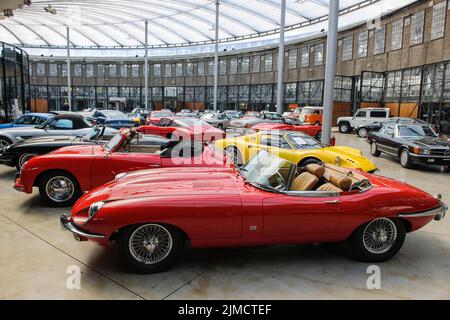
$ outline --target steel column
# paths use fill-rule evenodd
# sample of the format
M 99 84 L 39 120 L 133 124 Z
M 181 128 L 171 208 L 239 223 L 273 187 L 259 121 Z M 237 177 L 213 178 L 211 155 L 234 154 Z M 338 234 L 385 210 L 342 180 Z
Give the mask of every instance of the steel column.
M 144 85 L 144 89 L 145 109 L 148 109 L 148 22 L 146 19 L 145 24 L 145 47 L 144 66 L 144 78 L 145 76 Z
M 280 10 L 281 8 L 280 17 L 280 38 L 279 43 L 278 62 L 277 79 L 277 91 L 276 110 L 278 114 L 283 114 L 283 102 L 284 92 L 283 88 L 284 68 L 284 37 L 285 22 L 286 4 L 286 0 L 282 0 Z
M 215 39 L 214 66 L 214 77 L 213 98 L 213 110 L 217 112 L 217 104 L 218 82 L 218 73 L 219 69 L 218 54 L 218 48 L 219 26 L 219 10 L 220 2 L 217 0 L 215 2 L 216 9 L 215 14 Z
M 70 56 L 70 31 L 69 26 L 66 26 L 67 36 L 66 35 L 67 45 L 67 81 L 68 95 L 68 99 L 69 111 L 72 111 L 72 99 L 71 94 L 72 96 L 71 81 L 71 72 L 70 63 L 71 65 Z
M 336 67 L 337 38 L 338 28 L 339 6 L 339 0 L 330 0 L 327 43 L 326 56 L 326 62 L 324 86 L 324 106 L 322 124 L 322 133 L 321 142 L 326 145 L 330 144 L 333 112 L 333 96 Z

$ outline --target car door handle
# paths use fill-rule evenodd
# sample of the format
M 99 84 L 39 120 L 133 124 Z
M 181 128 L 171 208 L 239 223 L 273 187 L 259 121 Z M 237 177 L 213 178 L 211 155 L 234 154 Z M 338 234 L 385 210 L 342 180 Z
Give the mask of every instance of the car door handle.
M 150 164 L 149 167 L 160 167 L 160 165 L 158 164 Z
M 334 200 L 330 200 L 324 201 L 324 203 L 329 204 L 339 204 L 340 202 L 340 201 L 336 199 Z

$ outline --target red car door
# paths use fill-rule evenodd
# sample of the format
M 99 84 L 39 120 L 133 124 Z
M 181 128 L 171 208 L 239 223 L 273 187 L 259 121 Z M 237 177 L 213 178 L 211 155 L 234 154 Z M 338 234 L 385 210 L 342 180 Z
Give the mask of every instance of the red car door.
M 322 197 L 314 196 L 314 192 L 309 193 L 293 192 L 292 195 L 286 194 L 276 194 L 263 200 L 263 237 L 283 237 L 297 241 L 315 241 L 320 239 L 327 234 L 331 234 L 336 231 L 338 223 L 341 218 L 342 208 L 340 202 L 340 196 L 330 196 Z
M 146 169 L 157 168 L 161 166 L 160 156 L 156 154 L 135 153 L 119 152 L 114 152 L 112 153 L 98 156 L 94 159 L 91 171 L 91 189 L 101 185 L 114 179 L 117 174 L 124 172 Z

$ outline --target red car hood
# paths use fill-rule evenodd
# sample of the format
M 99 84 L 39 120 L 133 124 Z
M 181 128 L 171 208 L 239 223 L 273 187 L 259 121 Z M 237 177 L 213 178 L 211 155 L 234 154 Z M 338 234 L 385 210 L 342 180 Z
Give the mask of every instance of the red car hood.
M 60 148 L 48 154 L 51 155 L 59 154 L 68 155 L 90 155 L 97 154 L 103 152 L 103 147 L 99 145 L 90 145 L 82 146 L 79 145 L 75 146 L 69 146 Z
M 153 169 L 130 172 L 118 180 L 112 181 L 87 193 L 76 202 L 71 213 L 75 213 L 88 207 L 93 203 L 97 201 L 104 201 L 127 200 L 145 197 L 153 197 L 171 195 L 187 195 L 203 193 L 220 192 L 237 194 L 237 190 L 233 181 L 236 180 L 236 171 L 232 168 L 208 167 L 178 167 L 172 168 Z

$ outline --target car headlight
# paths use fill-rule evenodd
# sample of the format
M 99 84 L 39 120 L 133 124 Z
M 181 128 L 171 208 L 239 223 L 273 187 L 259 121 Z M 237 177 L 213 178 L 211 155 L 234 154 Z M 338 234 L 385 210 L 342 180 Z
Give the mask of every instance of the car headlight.
M 88 220 L 90 220 L 98 213 L 105 203 L 102 201 L 98 201 L 100 202 L 96 202 L 90 205 L 88 212 L 89 217 Z
M 120 173 L 115 176 L 115 180 L 118 180 L 125 176 L 127 173 L 128 172 L 124 172 Z
M 429 155 L 431 153 L 430 149 L 425 149 L 417 147 L 415 147 L 414 146 L 413 151 L 415 154 L 424 155 Z

